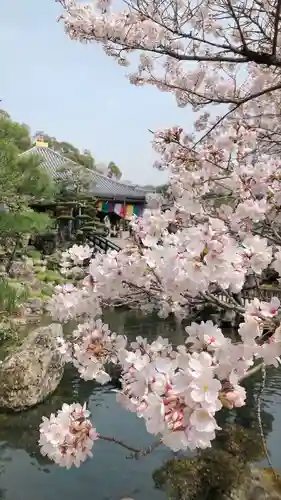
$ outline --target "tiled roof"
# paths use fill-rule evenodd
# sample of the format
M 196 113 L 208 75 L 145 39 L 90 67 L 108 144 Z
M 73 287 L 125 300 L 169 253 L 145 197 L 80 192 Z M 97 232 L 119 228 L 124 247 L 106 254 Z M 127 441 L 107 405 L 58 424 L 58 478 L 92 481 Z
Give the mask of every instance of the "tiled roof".
M 93 179 L 93 186 L 91 190 L 93 196 L 99 196 L 103 198 L 115 198 L 120 200 L 126 198 L 134 200 L 144 201 L 145 196 L 145 192 L 135 187 L 109 178 L 96 171 L 87 169 L 88 172 L 91 172 Z M 41 156 L 43 160 L 41 164 L 50 174 L 55 179 L 65 178 L 66 174 L 65 172 L 60 172 L 59 169 L 64 168 L 64 169 L 79 166 L 78 164 L 48 147 L 41 147 L 35 146 L 21 154 L 23 155 L 30 154 L 34 155 L 35 154 Z

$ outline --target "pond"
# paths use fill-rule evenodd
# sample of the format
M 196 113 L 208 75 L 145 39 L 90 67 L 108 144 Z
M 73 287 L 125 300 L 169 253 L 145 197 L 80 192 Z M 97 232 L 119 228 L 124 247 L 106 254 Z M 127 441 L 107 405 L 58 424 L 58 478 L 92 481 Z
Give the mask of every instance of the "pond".
M 131 497 L 135 500 L 163 500 L 167 497 L 162 491 L 155 489 L 151 474 L 168 459 L 174 457 L 173 453 L 164 447 L 160 447 L 151 454 L 137 461 L 126 457 L 126 451 L 118 446 L 110 443 L 98 441 L 95 445 L 93 459 L 88 461 L 78 469 L 65 470 L 59 468 L 40 455 L 37 445 L 39 424 L 43 415 L 47 415 L 61 407 L 61 402 L 86 401 L 92 413 L 93 422 L 101 434 L 117 437 L 136 447 L 145 447 L 153 442 L 153 438 L 146 433 L 144 423 L 133 415 L 123 410 L 115 401 L 115 394 L 111 386 L 101 388 L 94 383 L 82 382 L 73 368 L 67 368 L 64 378 L 58 390 L 48 401 L 29 411 L 14 415 L 0 415 L 0 498 L 7 500 L 57 500 L 64 499 L 75 500 L 80 497 L 84 500 L 119 500 L 125 497 Z M 262 417 L 273 466 L 281 471 L 281 372 L 274 369 L 268 372 L 266 389 L 263 395 Z M 132 338 L 139 334 L 151 339 L 160 334 L 169 338 L 175 343 L 181 343 L 183 332 L 171 322 L 164 322 L 153 316 L 144 318 L 140 315 L 130 312 L 118 311 L 107 313 L 106 320 L 115 331 L 125 332 Z M 229 418 L 235 419 L 236 423 L 250 428 L 255 426 L 256 419 L 255 396 L 259 388 L 259 377 L 248 382 L 249 391 L 248 406 L 233 414 L 229 413 Z

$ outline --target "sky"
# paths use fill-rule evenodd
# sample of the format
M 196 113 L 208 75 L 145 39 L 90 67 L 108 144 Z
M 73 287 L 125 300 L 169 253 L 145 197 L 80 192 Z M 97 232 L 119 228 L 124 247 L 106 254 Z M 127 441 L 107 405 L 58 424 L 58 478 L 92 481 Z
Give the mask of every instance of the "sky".
M 160 184 L 166 180 L 166 173 L 159 173 L 153 166 L 156 156 L 151 147 L 152 136 L 148 129 L 157 130 L 176 125 L 180 125 L 187 129 L 193 120 L 190 111 L 178 108 L 174 98 L 171 94 L 161 92 L 151 87 L 138 87 L 131 85 L 126 77 L 126 73 L 131 70 L 121 68 L 114 60 L 105 55 L 101 48 L 95 44 L 86 45 L 70 40 L 64 32 L 63 24 L 55 22 L 62 11 L 55 0 L 0 0 L 0 42 L 1 72 L 0 89 L 1 107 L 10 113 L 14 120 L 28 124 L 33 135 L 38 129 L 58 139 L 67 141 L 81 149 L 89 149 L 98 163 L 115 162 L 123 172 L 123 178 L 139 184 Z

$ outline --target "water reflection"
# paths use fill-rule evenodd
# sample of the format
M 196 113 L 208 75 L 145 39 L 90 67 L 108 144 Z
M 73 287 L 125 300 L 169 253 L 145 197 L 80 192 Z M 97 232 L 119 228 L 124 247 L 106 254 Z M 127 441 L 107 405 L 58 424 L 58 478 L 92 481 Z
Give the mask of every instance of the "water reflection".
M 68 471 L 62 470 L 52 464 L 37 451 L 38 427 L 43 415 L 48 415 L 61 407 L 62 401 L 71 402 L 75 400 L 82 403 L 86 401 L 89 405 L 94 423 L 101 434 L 115 435 L 137 447 L 148 446 L 153 440 L 146 432 L 142 421 L 118 406 L 111 386 L 103 388 L 91 382 L 82 382 L 73 368 L 68 368 L 61 384 L 55 394 L 42 404 L 24 413 L 7 415 L 0 415 L 0 464 L 1 484 L 0 498 L 7 500 L 43 500 L 67 498 L 75 500 L 78 494 L 85 500 L 118 500 L 123 497 L 132 497 L 136 500 L 158 500 L 166 498 L 164 493 L 154 488 L 152 473 L 174 454 L 162 446 L 152 454 L 138 461 L 127 459 L 123 449 L 109 443 L 97 442 L 93 459 L 84 464 L 80 469 Z M 144 317 L 133 312 L 117 311 L 107 311 L 105 319 L 113 329 L 119 333 L 126 332 L 132 339 L 137 335 L 142 335 L 151 339 L 160 334 L 171 339 L 175 345 L 183 341 L 183 331 L 172 320 L 163 322 L 154 316 Z M 267 385 L 263 398 L 262 417 L 274 466 L 281 469 L 281 434 L 279 430 L 281 423 L 281 373 L 274 369 L 269 371 L 267 378 Z M 254 379 L 247 381 L 248 391 L 248 405 L 237 412 L 221 412 L 220 423 L 227 421 L 255 429 L 256 422 L 255 396 L 259 388 L 259 375 Z

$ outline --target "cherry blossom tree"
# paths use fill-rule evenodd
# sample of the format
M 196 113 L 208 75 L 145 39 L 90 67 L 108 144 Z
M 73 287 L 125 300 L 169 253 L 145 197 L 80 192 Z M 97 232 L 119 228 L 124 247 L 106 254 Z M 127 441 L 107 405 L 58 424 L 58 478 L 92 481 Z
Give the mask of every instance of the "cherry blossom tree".
M 194 111 L 201 111 L 200 118 L 197 122 L 197 128 L 209 130 L 228 117 L 246 117 L 256 124 L 259 122 L 266 138 L 274 136 L 274 142 L 280 143 L 280 69 L 281 64 L 280 51 L 280 3 L 276 0 L 262 2 L 255 0 L 247 0 L 243 2 L 228 0 L 194 2 L 190 0 L 131 0 L 117 3 L 104 0 L 98 0 L 89 4 L 80 4 L 72 0 L 59 0 L 64 8 L 63 20 L 66 32 L 70 38 L 84 43 L 95 42 L 101 44 L 107 55 L 115 58 L 120 65 L 130 66 L 130 53 L 138 53 L 139 63 L 135 71 L 129 74 L 130 82 L 136 85 L 152 84 L 161 90 L 174 93 L 179 107 L 190 105 Z M 209 104 L 226 108 L 225 112 L 216 117 L 209 115 Z
M 259 370 L 264 374 L 266 365 L 279 366 L 281 350 L 280 302 L 276 296 L 269 303 L 256 298 L 244 304 L 240 295 L 249 278 L 255 283 L 257 294 L 260 276 L 269 268 L 281 276 L 281 195 L 281 162 L 278 157 L 280 93 L 279 69 L 281 65 L 279 27 L 281 2 L 219 0 L 196 2 L 177 0 L 124 1 L 124 10 L 120 11 L 108 1 L 100 0 L 89 5 L 80 5 L 71 0 L 60 0 L 64 10 L 63 22 L 69 36 L 82 42 L 97 42 L 122 65 L 134 64 L 131 52 L 139 52 L 139 65 L 129 79 L 134 85 L 153 84 L 162 91 L 173 92 L 179 106 L 191 106 L 199 115 L 195 122 L 195 131 L 187 133 L 180 127 L 154 132 L 154 147 L 159 155 L 158 168 L 169 168 L 170 178 L 168 192 L 172 207 L 164 211 L 159 207 L 145 212 L 142 218 L 134 218 L 131 223 L 133 234 L 130 244 L 119 252 L 112 251 L 91 260 L 92 248 L 74 247 L 64 254 L 66 265 L 78 265 L 90 258 L 88 273 L 81 288 L 70 284 L 58 288 L 50 303 L 50 311 L 57 321 L 77 320 L 78 326 L 71 339 L 59 339 L 59 349 L 66 361 L 72 362 L 84 380 L 94 379 L 103 384 L 110 380 L 110 365 L 117 364 L 120 368 L 121 388 L 117 395 L 118 403 L 145 420 L 147 431 L 158 438 L 149 450 L 137 450 L 113 437 L 101 436 L 90 421 L 88 409 L 76 404 L 63 406 L 59 413 L 43 420 L 40 430 L 41 451 L 62 466 L 80 465 L 90 454 L 96 439 L 110 440 L 128 449 L 137 456 L 146 454 L 161 442 L 175 451 L 210 447 L 218 427 L 216 414 L 222 407 L 237 408 L 248 402 L 243 380 Z M 163 319 L 172 314 L 179 320 L 187 322 L 185 344 L 174 348 L 167 339 L 159 337 L 150 344 L 142 336 L 130 343 L 125 336 L 114 334 L 102 321 L 102 305 L 115 296 L 125 302 L 132 292 L 150 299 L 140 303 L 143 311 L 156 310 Z M 239 320 L 237 343 L 225 336 L 221 328 L 210 321 L 189 324 L 190 313 L 204 303 L 234 312 Z M 219 107 L 219 115 L 215 117 L 210 105 Z

